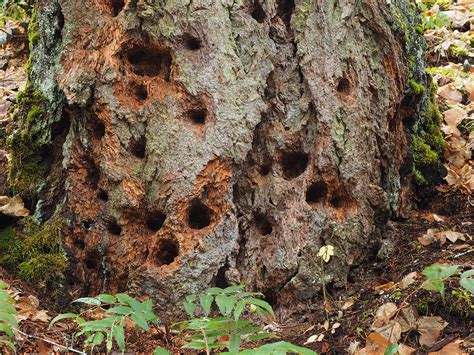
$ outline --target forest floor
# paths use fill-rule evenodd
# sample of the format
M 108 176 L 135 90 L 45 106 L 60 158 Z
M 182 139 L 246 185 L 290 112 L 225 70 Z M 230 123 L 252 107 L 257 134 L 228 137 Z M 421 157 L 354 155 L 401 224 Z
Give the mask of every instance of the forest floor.
M 438 102 L 444 117 L 443 130 L 447 142 L 445 156 L 447 174 L 446 183 L 433 190 L 431 201 L 405 218 L 389 222 L 388 232 L 380 251 L 366 263 L 351 272 L 346 289 L 328 291 L 330 299 L 293 310 L 291 314 L 278 313 L 273 329 L 280 338 L 325 354 L 384 354 L 390 341 L 400 344 L 399 351 L 403 354 L 417 353 L 452 354 L 474 353 L 474 305 L 472 295 L 459 287 L 459 276 L 454 276 L 446 281 L 445 296 L 422 288 L 423 270 L 434 263 L 456 265 L 462 270 L 474 269 L 474 200 L 472 196 L 473 173 L 472 150 L 474 143 L 474 75 L 470 63 L 474 58 L 472 25 L 474 4 L 473 0 L 460 0 L 451 5 L 449 1 L 440 2 L 443 6 L 434 5 L 424 13 L 428 51 L 429 72 L 438 85 Z M 16 334 L 17 349 L 19 353 L 45 353 L 62 351 L 61 345 L 69 344 L 74 330 L 69 324 L 57 323 L 52 329 L 48 329 L 49 321 L 62 310 L 42 292 L 0 268 L 0 280 L 5 281 L 20 313 L 20 332 Z M 26 27 L 7 21 L 6 30 L 14 38 L 0 48 L 0 128 L 8 122 L 8 109 L 26 81 L 24 66 L 28 57 Z M 127 350 L 151 353 L 156 346 L 164 346 L 176 353 L 183 353 L 180 347 L 183 343 L 183 337 L 168 331 L 167 327 L 157 327 L 147 334 L 133 331 L 128 335 Z M 8 157 L 8 153 L 0 150 L 0 168 Z M 3 178 L 0 170 L 0 187 Z

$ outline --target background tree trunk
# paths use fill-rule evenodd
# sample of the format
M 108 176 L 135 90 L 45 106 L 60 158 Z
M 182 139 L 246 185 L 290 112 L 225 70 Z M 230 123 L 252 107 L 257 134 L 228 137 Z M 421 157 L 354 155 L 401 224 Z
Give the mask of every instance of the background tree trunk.
M 28 196 L 42 222 L 58 214 L 68 221 L 63 238 L 70 261 L 68 284 L 71 294 L 126 291 L 149 295 L 168 310 L 190 292 L 197 292 L 210 286 L 243 283 L 263 292 L 274 305 L 311 300 L 321 291 L 320 247 L 333 244 L 336 254 L 324 268 L 326 285 L 343 286 L 351 270 L 377 252 L 388 217 L 399 213 L 410 191 L 411 155 L 408 134 L 427 95 L 406 90 L 409 77 L 426 87 L 421 39 L 414 29 L 418 21 L 414 4 L 404 0 L 392 1 L 391 6 L 382 0 L 244 0 L 173 1 L 157 0 L 47 0 L 38 5 L 30 81 L 47 103 L 37 131 L 43 140 L 29 139 L 43 149 L 39 164 L 47 164 L 48 172 L 18 188 L 24 169 L 10 175 L 13 189 Z M 12 143 L 13 165 L 19 152 Z M 16 126 L 26 125 L 20 118 Z

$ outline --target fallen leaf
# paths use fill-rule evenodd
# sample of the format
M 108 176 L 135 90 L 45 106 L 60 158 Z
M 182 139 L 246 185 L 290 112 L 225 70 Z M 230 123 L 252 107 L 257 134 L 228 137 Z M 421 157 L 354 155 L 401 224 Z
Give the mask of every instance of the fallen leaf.
M 388 347 L 390 343 L 387 338 L 376 332 L 372 332 L 366 339 L 366 344 L 365 348 L 357 350 L 355 353 L 357 355 L 379 355 L 377 354 L 383 355 L 385 351 Z
M 46 310 L 40 310 L 33 316 L 32 320 L 34 321 L 38 321 L 48 323 L 51 319 L 52 318 L 48 315 Z
M 439 316 L 429 317 L 424 316 L 419 318 L 416 322 L 418 331 L 420 334 L 419 343 L 423 346 L 431 346 L 436 342 L 440 335 L 442 330 L 449 324 L 446 322 Z
M 395 320 L 400 324 L 402 333 L 412 330 L 416 329 L 417 325 L 416 324 L 417 315 L 415 310 L 411 305 L 410 307 L 402 309 L 399 314 L 396 318 Z
M 386 338 L 391 342 L 396 344 L 400 341 L 402 331 L 401 330 L 401 326 L 397 321 L 393 320 L 392 319 L 389 323 L 381 327 L 376 328 L 372 329 L 377 332 Z
M 415 353 L 416 351 L 416 349 L 410 347 L 404 344 L 399 344 L 399 351 L 400 355 L 411 355 Z
M 444 99 L 449 101 L 458 102 L 458 103 L 462 101 L 462 93 L 458 90 L 455 88 L 454 83 L 453 83 L 440 87 L 438 90 L 438 95 Z
M 400 285 L 401 289 L 405 289 L 407 288 L 415 282 L 418 274 L 416 271 L 415 271 L 408 274 L 399 282 L 399 287 Z
M 462 121 L 464 119 L 468 116 L 467 115 L 466 111 L 460 108 L 455 107 L 443 112 L 444 118 L 444 120 L 448 126 L 451 126 L 456 128 Z
M 443 347 L 441 350 L 434 352 L 427 353 L 430 355 L 467 355 L 467 353 L 466 353 L 461 350 L 458 342 L 452 342 Z
M 425 346 L 429 347 L 436 343 L 439 336 L 441 332 L 439 329 L 426 329 L 418 331 L 420 334 L 419 343 L 421 346 Z
M 358 341 L 351 341 L 348 348 L 347 349 L 347 353 L 350 355 L 354 355 L 357 351 L 359 348 L 360 342 Z
M 432 213 L 431 213 L 424 216 L 422 217 L 426 220 L 432 223 L 437 222 L 445 222 L 447 217 L 439 215 Z
M 380 291 L 381 290 L 385 291 L 385 292 L 390 290 L 396 287 L 396 283 L 392 281 L 391 281 L 387 283 L 382 285 L 375 286 L 372 288 L 376 291 Z
M 0 202 L 0 204 L 4 204 L 0 207 L 0 212 L 6 215 L 16 217 L 25 217 L 29 215 L 29 210 L 24 207 L 24 204 L 21 198 L 22 197 L 16 196 L 10 199 L 9 198 L 5 199 L 6 196 L 2 196 Z
M 350 308 L 354 303 L 354 301 L 350 300 L 347 301 L 343 304 L 341 308 L 343 309 L 341 310 L 346 310 Z
M 376 313 L 375 317 L 374 326 L 376 327 L 380 327 L 388 323 L 388 322 L 396 313 L 398 309 L 398 307 L 393 303 L 386 303 L 379 307 L 379 308 Z
M 318 336 L 318 335 L 315 334 L 315 335 L 310 336 L 306 341 L 304 344 L 304 345 L 308 344 L 313 343 L 317 340 Z
M 437 234 L 441 234 L 445 236 L 443 237 L 454 243 L 458 240 L 466 241 L 464 234 L 465 233 L 456 232 L 449 230 L 447 231 L 440 232 Z

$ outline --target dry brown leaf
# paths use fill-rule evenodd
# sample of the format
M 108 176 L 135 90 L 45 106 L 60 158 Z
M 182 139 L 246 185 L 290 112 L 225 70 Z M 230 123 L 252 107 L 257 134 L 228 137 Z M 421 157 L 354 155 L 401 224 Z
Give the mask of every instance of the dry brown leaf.
M 48 315 L 46 310 L 40 310 L 33 316 L 32 320 L 34 321 L 38 321 L 48 323 L 51 319 L 52 318 Z
M 376 291 L 380 291 L 381 290 L 385 291 L 385 292 L 390 290 L 396 287 L 396 283 L 392 281 L 389 282 L 385 284 L 375 286 L 372 288 Z
M 411 305 L 410 307 L 402 309 L 399 314 L 396 318 L 395 320 L 400 324 L 402 333 L 407 332 L 407 331 L 416 329 L 417 325 L 416 324 L 417 315 L 415 310 Z
M 386 338 L 377 332 L 373 332 L 367 337 L 366 342 L 366 347 L 362 349 L 356 350 L 355 355 L 383 355 L 390 343 Z
M 354 301 L 350 300 L 349 300 L 345 302 L 344 303 L 341 308 L 343 309 L 341 310 L 346 310 L 350 308 L 354 303 Z
M 458 103 L 462 101 L 462 93 L 458 90 L 455 88 L 454 83 L 453 83 L 440 87 L 438 90 L 438 95 L 444 99 L 449 101 L 458 102 Z
M 429 214 L 423 216 L 424 219 L 432 223 L 436 222 L 440 223 L 441 222 L 445 222 L 447 217 L 439 215 L 433 213 L 429 213 Z
M 376 327 L 380 327 L 388 323 L 391 318 L 395 315 L 398 309 L 398 307 L 393 303 L 386 303 L 379 307 L 379 308 L 376 313 L 375 317 L 374 326 Z
M 2 196 L 1 201 L 4 204 L 0 206 L 0 213 L 2 213 L 9 216 L 18 217 L 25 217 L 29 215 L 29 210 L 24 207 L 24 204 L 21 198 L 22 197 L 17 196 L 10 198 L 6 204 L 3 202 L 6 202 L 5 196 Z
M 443 231 L 438 233 L 439 235 L 443 235 L 446 240 L 447 238 L 450 242 L 454 243 L 458 240 L 466 241 L 466 239 L 464 233 L 456 232 L 449 230 L 447 231 Z
M 461 350 L 458 342 L 452 342 L 443 347 L 441 350 L 434 352 L 427 353 L 430 355 L 467 355 L 467 353 L 466 353 Z
M 422 246 L 428 246 L 431 244 L 436 240 L 438 240 L 442 243 L 440 244 L 444 244 L 445 240 L 441 240 L 437 238 L 436 237 L 436 232 L 438 232 L 438 230 L 436 229 L 428 229 L 426 233 L 420 237 L 419 236 L 418 240 Z
M 425 346 L 432 346 L 437 340 L 442 330 L 449 324 L 440 317 L 439 316 L 429 317 L 424 317 L 419 318 L 416 322 L 418 330 L 421 336 L 420 335 L 419 341 L 420 345 Z
M 372 329 L 383 336 L 391 342 L 397 344 L 399 341 L 401 337 L 402 329 L 401 325 L 396 321 L 392 320 L 387 324 L 383 326 Z
M 461 122 L 461 121 L 467 117 L 467 112 L 463 109 L 456 107 L 443 112 L 444 118 L 445 123 L 450 126 L 457 127 Z
M 437 341 L 441 332 L 439 329 L 436 329 L 432 328 L 430 329 L 424 329 L 419 331 L 420 335 L 419 342 L 421 346 L 425 346 L 429 347 L 435 344 Z
M 422 236 L 417 239 L 423 246 L 427 246 L 431 244 L 435 241 L 439 241 L 442 246 L 447 240 L 454 243 L 458 240 L 466 241 L 466 237 L 464 233 L 457 232 L 449 230 L 447 231 L 440 231 L 436 229 L 428 229 L 426 233 Z
M 418 274 L 417 272 L 412 272 L 408 274 L 399 282 L 399 286 L 403 289 L 405 289 L 407 288 L 415 282 Z
M 416 351 L 416 349 L 410 347 L 404 344 L 399 344 L 399 354 L 402 355 L 411 355 L 415 353 Z

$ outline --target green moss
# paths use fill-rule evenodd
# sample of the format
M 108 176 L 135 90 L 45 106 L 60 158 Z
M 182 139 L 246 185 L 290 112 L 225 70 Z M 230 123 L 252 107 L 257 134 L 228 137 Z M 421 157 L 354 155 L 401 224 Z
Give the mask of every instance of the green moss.
M 424 87 L 423 85 L 418 83 L 415 80 L 411 79 L 413 80 L 409 80 L 409 86 L 411 93 L 415 94 L 413 95 L 418 95 L 423 93 L 424 91 Z
M 15 112 L 12 127 L 13 133 L 8 137 L 7 141 L 11 154 L 8 176 L 10 186 L 13 192 L 34 200 L 38 189 L 38 186 L 44 182 L 48 169 L 49 164 L 48 151 L 48 145 L 50 142 L 50 131 L 49 116 L 47 110 L 47 102 L 38 90 L 34 90 L 30 85 L 17 96 L 17 108 Z
M 420 186 L 424 186 L 432 184 L 441 176 L 441 158 L 445 145 L 445 141 L 440 127 L 443 119 L 435 100 L 435 95 L 437 88 L 435 84 L 431 82 L 429 93 L 424 99 L 420 105 L 422 109 L 419 114 L 418 120 L 412 129 L 412 145 L 411 145 L 413 157 L 413 176 L 416 184 Z
M 452 44 L 448 49 L 449 53 L 454 57 L 456 58 L 465 57 L 469 55 L 469 51 L 467 48 L 457 45 Z
M 32 14 L 28 28 L 28 35 L 29 45 L 30 53 L 39 40 L 40 36 L 38 30 L 38 25 L 37 20 L 36 13 L 33 9 Z
M 52 219 L 41 226 L 31 218 L 25 220 L 22 232 L 17 234 L 11 229 L 7 229 L 0 232 L 0 253 L 1 251 L 0 263 L 8 269 L 18 274 L 18 276 L 30 282 L 36 283 L 42 288 L 53 287 L 57 287 L 61 285 L 64 279 L 64 275 L 67 265 L 67 261 L 62 246 L 61 231 L 62 219 L 53 217 Z
M 295 27 L 298 32 L 302 32 L 304 30 L 306 23 L 306 21 L 308 17 L 311 12 L 312 5 L 312 1 L 310 0 L 303 0 L 298 6 L 296 10 L 295 23 Z

